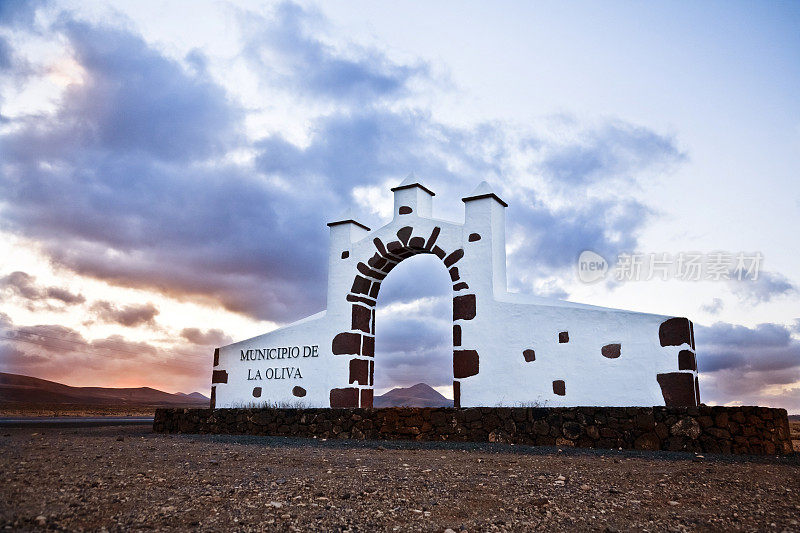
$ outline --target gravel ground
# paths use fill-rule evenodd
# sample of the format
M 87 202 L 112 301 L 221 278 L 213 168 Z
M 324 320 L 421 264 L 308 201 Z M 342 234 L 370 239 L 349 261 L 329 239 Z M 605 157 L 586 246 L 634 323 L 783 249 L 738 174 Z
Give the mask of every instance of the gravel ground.
M 147 426 L 85 428 L 4 429 L 0 441 L 0 529 L 137 530 L 415 531 L 554 530 L 628 531 L 739 530 L 800 531 L 800 457 L 767 458 L 723 456 L 696 457 L 679 453 L 645 453 L 542 448 L 490 444 L 329 441 L 243 436 L 154 435 Z

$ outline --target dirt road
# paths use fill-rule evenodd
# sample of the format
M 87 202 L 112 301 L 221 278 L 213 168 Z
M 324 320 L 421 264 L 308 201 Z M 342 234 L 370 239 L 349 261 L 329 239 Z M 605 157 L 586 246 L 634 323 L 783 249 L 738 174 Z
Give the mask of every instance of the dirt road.
M 800 530 L 800 457 L 750 458 L 724 456 L 697 458 L 686 454 L 595 451 L 482 444 L 321 441 L 260 437 L 169 435 L 151 433 L 148 426 L 84 428 L 2 429 L 0 440 L 0 529 L 171 530 L 381 531 L 588 530 L 592 531 L 737 530 Z

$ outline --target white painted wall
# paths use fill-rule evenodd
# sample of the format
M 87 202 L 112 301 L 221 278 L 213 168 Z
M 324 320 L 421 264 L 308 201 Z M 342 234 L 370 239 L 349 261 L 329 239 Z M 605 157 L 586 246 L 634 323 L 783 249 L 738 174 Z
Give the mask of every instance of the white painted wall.
M 327 310 L 269 333 L 220 348 L 213 386 L 216 408 L 268 404 L 331 407 L 331 391 L 345 389 L 344 395 L 359 395 L 356 403 L 367 404 L 371 383 L 349 383 L 351 360 L 373 361 L 367 354 L 333 355 L 332 342 L 337 333 L 352 332 L 352 301 L 347 301 L 360 263 L 366 264 L 376 252 L 375 237 L 385 245 L 398 239 L 397 232 L 404 227 L 413 227 L 412 237 L 428 238 L 436 227 L 441 228 L 435 244 L 448 253 L 463 248 L 464 256 L 456 262 L 460 281 L 466 282 L 470 288 L 454 291 L 453 295 L 475 294 L 477 315 L 471 320 L 455 320 L 462 330 L 462 343 L 454 350 L 476 350 L 479 355 L 478 373 L 459 380 L 461 406 L 509 406 L 520 405 L 573 406 L 578 405 L 639 406 L 664 405 L 664 397 L 656 377 L 660 373 L 678 372 L 678 351 L 693 350 L 688 344 L 681 346 L 660 346 L 659 325 L 670 317 L 596 307 L 533 296 L 513 294 L 507 292 L 505 246 L 505 207 L 484 183 L 465 201 L 465 224 L 432 219 L 432 194 L 408 180 L 395 189 L 394 219 L 372 232 L 352 222 L 331 223 Z M 298 346 L 300 357 L 278 360 L 242 361 L 242 354 L 250 350 Z M 281 368 L 299 369 L 301 377 L 265 379 L 267 374 Z M 621 355 L 613 360 L 600 354 L 603 344 L 621 343 Z M 558 395 L 553 392 L 553 380 L 565 381 L 565 395 Z M 318 357 L 302 357 L 304 346 L 318 346 Z M 526 362 L 522 352 L 527 349 L 535 350 L 535 361 Z M 569 332 L 569 343 L 558 343 L 561 331 Z M 293 388 L 300 386 L 307 392 L 302 398 L 293 394 Z M 412 214 L 398 214 L 402 206 L 411 208 Z M 262 387 L 261 397 L 253 397 L 253 388 Z M 480 240 L 469 242 L 470 234 L 480 234 Z M 262 379 L 252 379 L 258 369 Z

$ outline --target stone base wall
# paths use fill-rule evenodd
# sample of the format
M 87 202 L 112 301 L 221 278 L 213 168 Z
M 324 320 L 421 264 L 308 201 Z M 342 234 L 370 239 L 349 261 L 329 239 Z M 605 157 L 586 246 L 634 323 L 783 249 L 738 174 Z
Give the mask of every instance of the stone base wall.
M 747 454 L 791 454 L 792 447 L 786 410 L 761 407 L 667 407 L 477 408 L 293 409 L 264 408 L 238 409 L 157 409 L 154 422 L 154 432 L 264 435 L 312 438 L 495 442 L 537 445 Z

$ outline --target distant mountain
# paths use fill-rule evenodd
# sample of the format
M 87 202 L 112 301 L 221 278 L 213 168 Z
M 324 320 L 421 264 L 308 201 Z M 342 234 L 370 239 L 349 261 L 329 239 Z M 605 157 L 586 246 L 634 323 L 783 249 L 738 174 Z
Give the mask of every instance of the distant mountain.
M 205 402 L 209 401 L 209 398 L 198 392 L 186 393 L 179 392 L 175 394 L 177 395 L 199 400 L 200 401 L 205 401 Z
M 171 394 L 148 387 L 130 388 L 82 387 L 72 387 L 55 382 L 32 377 L 0 372 L 0 403 L 103 405 L 170 406 L 207 407 L 210 400 L 199 392 Z
M 420 383 L 413 386 L 405 388 L 395 388 L 382 395 L 375 396 L 373 402 L 373 406 L 377 408 L 384 407 L 402 406 L 413 407 L 453 407 L 453 400 L 449 400 L 427 384 Z

